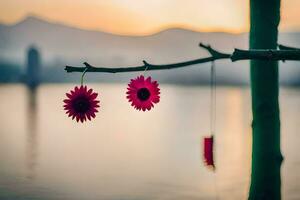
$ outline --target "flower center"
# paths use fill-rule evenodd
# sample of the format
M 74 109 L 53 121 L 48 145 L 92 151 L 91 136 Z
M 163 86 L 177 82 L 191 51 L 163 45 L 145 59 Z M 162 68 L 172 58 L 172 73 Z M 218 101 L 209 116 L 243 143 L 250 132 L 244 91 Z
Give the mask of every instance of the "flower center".
M 80 97 L 76 99 L 73 104 L 74 110 L 79 113 L 83 113 L 87 112 L 90 108 L 90 104 L 89 100 L 83 97 Z
M 142 101 L 145 101 L 149 99 L 150 95 L 150 91 L 146 88 L 143 88 L 139 89 L 137 93 L 137 97 Z

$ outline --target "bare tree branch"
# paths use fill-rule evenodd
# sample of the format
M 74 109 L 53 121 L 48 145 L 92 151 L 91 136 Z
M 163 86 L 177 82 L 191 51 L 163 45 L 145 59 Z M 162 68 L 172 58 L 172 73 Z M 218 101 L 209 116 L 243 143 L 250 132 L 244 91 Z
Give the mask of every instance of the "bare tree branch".
M 271 49 L 265 50 L 245 50 L 235 49 L 233 55 L 232 53 L 231 59 L 234 63 L 234 61 L 243 60 L 269 60 L 276 61 L 283 60 L 281 61 L 290 60 L 300 60 L 300 51 L 298 50 L 275 50 Z
M 209 52 L 211 56 L 183 62 L 167 64 L 159 65 L 155 64 L 151 64 L 144 60 L 143 61 L 143 65 L 132 67 L 119 67 L 115 68 L 103 67 L 95 67 L 86 62 L 84 62 L 85 67 L 66 66 L 65 69 L 68 72 L 84 72 L 87 68 L 87 72 L 117 73 L 126 72 L 130 72 L 143 71 L 172 69 L 184 67 L 192 65 L 210 62 L 217 60 L 224 59 L 229 59 L 233 62 L 240 60 L 248 60 L 252 59 L 263 60 L 271 60 L 275 61 L 282 60 L 282 61 L 289 60 L 300 60 L 300 50 L 295 48 L 283 46 L 284 45 L 279 45 L 279 48 L 284 48 L 281 50 L 275 50 L 271 49 L 265 50 L 245 50 L 235 49 L 233 53 L 231 54 L 222 53 L 212 48 L 211 46 L 200 43 L 199 46 Z
M 278 48 L 281 50 L 299 50 L 300 52 L 300 48 L 291 47 L 279 44 L 278 43 Z

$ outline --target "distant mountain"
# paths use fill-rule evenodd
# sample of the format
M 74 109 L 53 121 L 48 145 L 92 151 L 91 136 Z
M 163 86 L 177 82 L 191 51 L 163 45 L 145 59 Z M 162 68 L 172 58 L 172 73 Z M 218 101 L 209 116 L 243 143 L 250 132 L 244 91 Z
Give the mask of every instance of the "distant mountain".
M 82 62 L 87 61 L 94 65 L 101 66 L 134 66 L 142 64 L 142 60 L 157 64 L 177 62 L 207 56 L 207 53 L 198 47 L 198 42 L 203 42 L 211 45 L 221 51 L 228 52 L 232 52 L 234 48 L 240 48 L 244 49 L 248 47 L 248 33 L 238 34 L 222 33 L 216 32 L 212 33 L 194 32 L 189 30 L 179 29 L 168 29 L 149 36 L 123 36 L 97 31 L 84 30 L 57 23 L 48 22 L 34 16 L 30 16 L 19 22 L 13 25 L 0 25 L 0 60 L 10 61 L 23 65 L 25 62 L 25 54 L 26 50 L 29 46 L 34 45 L 40 49 L 45 66 L 52 67 L 62 67 L 67 64 L 69 65 L 82 66 Z M 207 64 L 202 66 L 196 66 L 186 69 L 172 70 L 172 72 L 156 72 L 157 76 L 166 81 L 171 82 L 204 82 L 208 80 L 209 69 Z M 218 71 L 218 78 L 221 82 L 244 83 L 248 82 L 248 61 L 233 63 L 226 61 L 217 62 Z M 300 67 L 296 67 L 297 62 L 287 62 L 281 75 L 283 81 L 296 81 L 300 79 Z M 300 33 L 281 33 L 279 41 L 283 44 L 295 46 L 300 46 Z

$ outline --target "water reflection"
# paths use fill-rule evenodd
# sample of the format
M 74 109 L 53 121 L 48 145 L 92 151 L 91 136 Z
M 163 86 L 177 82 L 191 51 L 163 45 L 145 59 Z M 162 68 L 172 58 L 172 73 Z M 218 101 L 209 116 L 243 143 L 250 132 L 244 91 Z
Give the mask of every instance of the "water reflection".
M 36 173 L 37 162 L 38 156 L 38 142 L 37 121 L 37 103 L 36 105 L 37 97 L 37 88 L 27 88 L 27 97 L 28 101 L 27 112 L 27 128 L 28 126 L 27 133 L 26 155 L 27 174 L 26 177 L 30 180 L 34 180 Z
M 101 84 L 92 86 L 100 92 L 101 108 L 97 116 L 92 122 L 83 124 L 74 122 L 66 116 L 62 108 L 62 102 L 65 93 L 72 85 L 41 85 L 37 91 L 32 91 L 21 85 L 10 85 L 0 86 L 0 111 L 6 114 L 0 116 L 1 127 L 0 138 L 0 199 L 41 199 L 56 200 L 60 199 L 85 200 L 103 199 L 107 200 L 126 199 L 167 199 L 171 200 L 192 199 L 213 199 L 217 196 L 221 199 L 246 199 L 249 185 L 251 153 L 251 123 L 250 93 L 248 89 L 218 87 L 217 115 L 216 152 L 217 174 L 212 173 L 204 167 L 202 160 L 202 149 L 199 144 L 203 136 L 207 134 L 209 129 L 209 87 L 194 87 L 162 86 L 162 100 L 152 112 L 143 113 L 135 111 L 124 99 L 124 85 Z M 299 199 L 299 176 L 296 172 L 300 170 L 298 151 L 299 143 L 297 139 L 300 109 L 299 105 L 300 95 L 298 90 L 283 89 L 281 102 L 283 149 L 286 159 L 283 166 L 283 199 Z

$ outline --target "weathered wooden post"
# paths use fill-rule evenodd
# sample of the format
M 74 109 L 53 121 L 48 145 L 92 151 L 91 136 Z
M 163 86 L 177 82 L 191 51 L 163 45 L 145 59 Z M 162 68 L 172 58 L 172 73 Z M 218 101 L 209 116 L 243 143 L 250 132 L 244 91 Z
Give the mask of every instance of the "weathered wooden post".
M 281 199 L 281 182 L 280 171 L 282 160 L 282 156 L 280 148 L 280 118 L 278 96 L 279 92 L 278 81 L 278 61 L 272 61 L 251 60 L 251 82 L 252 104 L 253 120 L 252 125 L 253 133 L 252 156 L 252 169 L 249 199 L 262 200 L 268 199 L 273 200 Z M 250 18 L 251 22 L 250 35 L 250 49 L 277 49 L 278 26 L 280 21 L 280 0 L 250 0 Z

